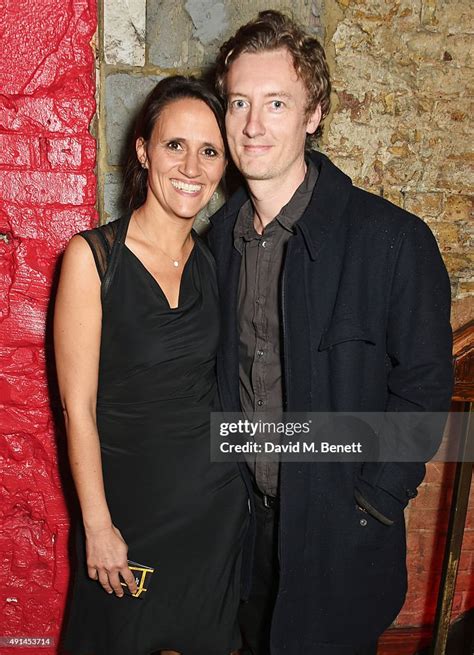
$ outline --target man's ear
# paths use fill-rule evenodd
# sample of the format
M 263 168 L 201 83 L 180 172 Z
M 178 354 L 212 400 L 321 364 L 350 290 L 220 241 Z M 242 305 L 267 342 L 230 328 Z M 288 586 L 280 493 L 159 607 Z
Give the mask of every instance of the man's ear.
M 320 103 L 316 108 L 310 115 L 307 121 L 306 130 L 307 134 L 314 134 L 316 131 L 321 121 L 321 117 L 322 113 Z
M 141 137 L 137 138 L 135 146 L 136 148 L 137 157 L 139 161 L 143 168 L 147 168 L 147 161 L 148 161 L 147 157 L 146 144 L 145 140 Z

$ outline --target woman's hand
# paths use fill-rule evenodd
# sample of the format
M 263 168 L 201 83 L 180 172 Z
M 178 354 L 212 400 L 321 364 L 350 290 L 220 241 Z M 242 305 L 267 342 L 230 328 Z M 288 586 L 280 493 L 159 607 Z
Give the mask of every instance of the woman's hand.
M 119 530 L 111 524 L 109 527 L 91 530 L 86 529 L 86 549 L 88 574 L 90 578 L 98 580 L 108 594 L 115 592 L 117 597 L 122 597 L 124 593 L 119 577 L 119 573 L 133 594 L 137 591 L 136 581 L 127 563 L 127 546 Z

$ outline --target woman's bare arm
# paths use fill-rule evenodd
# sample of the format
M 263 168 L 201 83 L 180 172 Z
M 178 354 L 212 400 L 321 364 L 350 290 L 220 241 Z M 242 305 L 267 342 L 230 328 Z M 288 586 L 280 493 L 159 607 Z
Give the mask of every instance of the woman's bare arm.
M 122 575 L 133 593 L 136 589 L 135 580 L 127 564 L 127 547 L 119 531 L 113 524 L 106 500 L 102 473 L 101 456 L 96 420 L 96 408 L 102 313 L 100 295 L 100 282 L 90 248 L 82 237 L 76 236 L 70 242 L 64 255 L 55 307 L 54 336 L 57 371 L 68 439 L 69 460 L 81 507 L 86 537 L 87 563 L 89 576 L 94 579 L 98 577 L 105 590 L 123 596 L 118 574 Z

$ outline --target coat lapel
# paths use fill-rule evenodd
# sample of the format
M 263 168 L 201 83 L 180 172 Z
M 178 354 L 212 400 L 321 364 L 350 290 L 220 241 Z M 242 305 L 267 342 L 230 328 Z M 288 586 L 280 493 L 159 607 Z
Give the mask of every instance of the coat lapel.
M 241 259 L 241 255 L 235 248 L 233 244 L 233 229 L 239 208 L 245 201 L 247 197 L 246 192 L 240 191 L 215 215 L 211 218 L 212 228 L 209 234 L 209 242 L 216 259 L 218 284 L 221 314 L 221 334 L 217 357 L 217 372 L 222 411 L 235 412 L 240 412 L 239 375 L 238 333 L 237 310 L 237 298 Z
M 222 275 L 219 285 L 219 291 L 221 307 L 221 338 L 217 361 L 217 371 L 223 411 L 240 411 L 239 376 L 238 336 L 237 321 L 237 296 L 241 257 L 237 250 L 233 248 L 230 254 L 226 268 L 222 271 Z
M 329 324 L 338 305 L 338 294 L 343 273 L 347 232 L 346 210 L 352 187 L 350 179 L 330 162 L 323 154 L 313 153 L 312 158 L 320 170 L 312 198 L 305 212 L 296 225 L 296 235 L 289 243 L 285 263 L 283 283 L 287 300 L 284 309 L 288 326 L 285 342 L 287 367 L 291 373 L 289 407 L 314 407 L 314 398 L 307 398 L 311 373 L 309 367 L 312 351 L 318 348 L 323 334 Z

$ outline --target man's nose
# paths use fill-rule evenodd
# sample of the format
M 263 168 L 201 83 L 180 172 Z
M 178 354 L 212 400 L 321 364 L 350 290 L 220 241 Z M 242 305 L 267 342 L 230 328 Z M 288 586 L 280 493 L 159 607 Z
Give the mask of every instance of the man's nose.
M 265 134 L 265 128 L 262 121 L 261 116 L 260 110 L 257 108 L 251 108 L 247 116 L 247 120 L 243 130 L 244 134 L 250 138 L 254 138 Z

